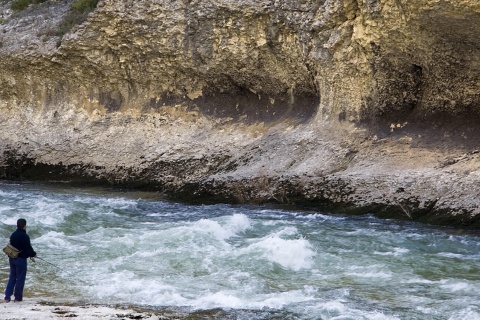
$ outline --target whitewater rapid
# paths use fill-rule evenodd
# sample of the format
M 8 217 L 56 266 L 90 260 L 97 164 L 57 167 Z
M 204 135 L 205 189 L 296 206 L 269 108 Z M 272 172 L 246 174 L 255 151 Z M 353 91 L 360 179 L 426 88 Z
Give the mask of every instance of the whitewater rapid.
M 98 188 L 78 188 L 54 185 L 0 183 L 0 237 L 6 243 L 18 217 L 26 217 L 33 246 L 40 256 L 59 267 L 39 261 L 30 264 L 25 295 L 46 301 L 127 304 L 153 308 L 181 308 L 189 310 L 203 310 L 217 308 L 243 313 L 250 319 L 267 319 L 278 316 L 290 319 L 480 319 L 480 237 L 477 233 L 430 227 L 414 223 L 379 219 L 368 215 L 359 217 L 335 216 L 326 213 L 293 211 L 254 206 L 211 205 L 197 206 L 162 201 L 151 193 L 118 191 Z M 8 266 L 4 258 L 0 271 L 0 281 L 5 284 L 8 274 Z

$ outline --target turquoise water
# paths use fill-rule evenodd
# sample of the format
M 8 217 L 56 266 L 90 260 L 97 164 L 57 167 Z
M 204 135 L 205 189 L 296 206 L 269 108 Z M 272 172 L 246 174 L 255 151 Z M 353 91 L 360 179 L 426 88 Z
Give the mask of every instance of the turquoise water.
M 40 260 L 29 264 L 26 297 L 49 302 L 132 304 L 152 308 L 180 308 L 184 310 L 201 310 L 221 308 L 241 319 L 480 319 L 480 234 L 393 220 L 381 220 L 371 216 L 348 217 L 316 212 L 291 211 L 255 206 L 207 205 L 195 206 L 163 201 L 153 193 L 123 192 L 98 188 L 77 188 L 55 185 L 0 183 L 0 241 L 6 244 L 18 217 L 26 217 L 33 245 L 39 256 L 60 267 L 54 267 Z M 4 290 L 8 273 L 7 258 L 0 259 L 0 291 Z

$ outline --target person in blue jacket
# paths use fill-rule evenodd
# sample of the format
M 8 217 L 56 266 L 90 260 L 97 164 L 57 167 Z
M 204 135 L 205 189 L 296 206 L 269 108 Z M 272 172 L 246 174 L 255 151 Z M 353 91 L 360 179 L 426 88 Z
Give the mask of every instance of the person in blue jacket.
M 25 219 L 17 219 L 17 228 L 10 237 L 10 244 L 21 251 L 17 258 L 9 258 L 10 272 L 5 292 L 5 296 L 4 300 L 7 302 L 11 302 L 11 296 L 14 295 L 15 302 L 19 302 L 23 300 L 23 292 L 27 271 L 27 258 L 36 258 L 36 253 L 31 245 L 30 238 L 26 232 L 26 225 L 27 223 Z

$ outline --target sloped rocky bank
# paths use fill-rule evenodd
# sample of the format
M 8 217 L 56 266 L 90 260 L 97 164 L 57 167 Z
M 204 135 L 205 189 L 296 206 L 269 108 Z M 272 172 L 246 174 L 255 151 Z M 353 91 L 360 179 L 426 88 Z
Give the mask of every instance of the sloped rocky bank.
M 72 1 L 52 0 L 17 11 L 10 10 L 11 1 L 0 1 L 0 179 L 91 182 L 159 190 L 174 199 L 203 202 L 265 203 L 270 202 L 315 207 L 341 213 L 373 213 L 381 216 L 468 227 L 480 227 L 480 155 L 479 149 L 480 91 L 480 3 L 475 0 L 355 0 L 257 1 L 203 0 L 181 1 L 143 0 L 102 0 L 83 24 L 75 26 L 62 36 L 57 33 Z

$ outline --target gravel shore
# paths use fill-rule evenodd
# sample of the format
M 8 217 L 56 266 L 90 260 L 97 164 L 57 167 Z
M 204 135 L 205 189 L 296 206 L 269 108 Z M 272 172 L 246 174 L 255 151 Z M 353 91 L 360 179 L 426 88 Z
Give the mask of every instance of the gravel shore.
M 135 311 L 131 308 L 90 305 L 71 306 L 63 305 L 48 305 L 35 301 L 24 301 L 17 303 L 12 302 L 7 303 L 3 302 L 0 305 L 0 319 L 5 320 L 13 320 L 22 319 L 37 320 L 68 318 L 72 318 L 84 320 L 97 319 L 147 319 L 151 320 L 170 319 L 170 317 L 163 315 L 157 315 L 152 312 L 141 312 Z

